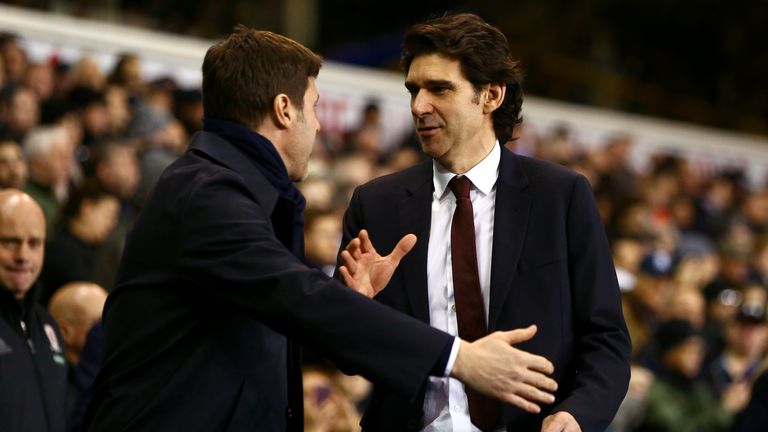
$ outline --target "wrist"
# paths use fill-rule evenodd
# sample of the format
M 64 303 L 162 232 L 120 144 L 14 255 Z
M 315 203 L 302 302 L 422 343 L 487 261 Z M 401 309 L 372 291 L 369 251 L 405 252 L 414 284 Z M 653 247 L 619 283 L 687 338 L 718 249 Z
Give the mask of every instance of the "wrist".
M 465 341 L 460 339 L 455 361 L 449 373 L 449 377 L 455 378 L 463 382 L 464 382 L 466 364 L 467 360 L 467 355 L 469 355 L 471 350 L 470 344 Z

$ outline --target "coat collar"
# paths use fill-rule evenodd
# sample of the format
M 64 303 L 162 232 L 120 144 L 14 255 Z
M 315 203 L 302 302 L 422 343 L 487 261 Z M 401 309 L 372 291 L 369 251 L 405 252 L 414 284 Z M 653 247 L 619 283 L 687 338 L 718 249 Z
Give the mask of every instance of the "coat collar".
M 190 142 L 189 151 L 207 159 L 211 160 L 234 171 L 243 178 L 245 184 L 251 193 L 263 206 L 270 215 L 274 209 L 278 196 L 278 192 L 258 170 L 253 166 L 255 162 L 229 142 L 212 133 L 202 131 L 195 133 Z

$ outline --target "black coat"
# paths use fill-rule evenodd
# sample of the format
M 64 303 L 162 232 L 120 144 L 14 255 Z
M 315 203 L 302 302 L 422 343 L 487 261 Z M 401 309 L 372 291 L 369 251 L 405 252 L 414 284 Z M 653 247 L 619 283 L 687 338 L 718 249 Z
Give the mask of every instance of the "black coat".
M 518 432 L 539 431 L 544 417 L 554 411 L 566 410 L 576 418 L 584 432 L 600 432 L 610 423 L 628 387 L 630 342 L 620 305 L 619 291 L 610 251 L 588 182 L 571 171 L 549 163 L 518 156 L 502 147 L 495 207 L 489 313 L 489 331 L 516 329 L 536 324 L 539 330 L 533 339 L 519 345 L 521 349 L 548 358 L 555 366 L 554 378 L 559 384 L 555 404 L 542 406 L 542 414 L 529 414 L 511 405 L 503 407 L 507 430 Z M 419 239 L 414 249 L 403 260 L 389 284 L 378 296 L 377 300 L 428 323 L 427 263 L 433 188 L 432 160 L 428 160 L 410 169 L 374 180 L 356 189 L 345 216 L 343 246 L 362 229 L 367 229 L 373 244 L 384 254 L 389 252 L 403 235 L 414 232 Z M 411 401 L 377 385 L 362 424 L 366 431 L 414 430 L 422 423 L 423 396 Z
M 307 269 L 284 245 L 285 227 L 291 230 L 293 210 L 254 167 L 254 161 L 227 141 L 203 131 L 194 137 L 187 152 L 164 172 L 128 236 L 115 291 L 108 298 L 104 315 L 105 341 L 105 364 L 95 383 L 94 397 L 84 421 L 91 431 L 267 431 L 302 430 L 300 422 L 286 421 L 286 412 L 301 413 L 301 385 L 291 385 L 288 377 L 298 374 L 296 360 L 289 357 L 287 336 L 335 361 L 345 371 L 362 374 L 408 399 L 415 397 L 452 337 L 354 292 L 316 270 Z
M 50 316 L 34 299 L 36 288 L 27 293 L 26 301 L 18 302 L 9 290 L 0 285 L 0 431 L 64 432 L 66 425 L 67 368 L 64 350 L 64 345 L 57 326 Z M 22 327 L 23 320 L 26 330 Z

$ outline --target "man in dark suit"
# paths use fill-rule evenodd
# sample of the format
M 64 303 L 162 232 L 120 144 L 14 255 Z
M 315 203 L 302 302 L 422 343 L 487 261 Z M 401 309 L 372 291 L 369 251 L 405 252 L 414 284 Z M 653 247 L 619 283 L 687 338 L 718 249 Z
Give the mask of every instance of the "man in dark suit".
M 405 36 L 403 62 L 413 117 L 423 151 L 432 159 L 400 172 L 371 181 L 355 190 L 345 217 L 341 277 L 354 287 L 347 269 L 364 260 L 377 261 L 376 249 L 391 250 L 405 233 L 414 233 L 419 240 L 382 292 L 359 290 L 442 330 L 470 340 L 493 331 L 526 328 L 526 340 L 516 346 L 520 351 L 543 356 L 553 362 L 559 386 L 554 404 L 542 407 L 530 401 L 515 400 L 501 406 L 450 378 L 432 377 L 420 397 L 410 401 L 378 385 L 362 422 L 365 431 L 415 430 L 438 431 L 508 430 L 518 432 L 602 431 L 610 422 L 628 387 L 630 342 L 620 307 L 618 286 L 607 242 L 587 179 L 559 166 L 515 155 L 503 147 L 521 119 L 521 76 L 503 34 L 473 14 L 443 16 L 411 28 Z
M 556 383 L 549 377 L 553 365 L 543 357 L 528 355 L 524 375 L 508 365 L 523 331 L 499 332 L 470 344 L 374 302 L 301 263 L 304 199 L 292 183 L 305 177 L 309 156 L 319 125 L 314 111 L 318 98 L 315 82 L 322 60 L 298 43 L 274 33 L 241 28 L 208 50 L 203 65 L 204 131 L 194 136 L 187 152 L 164 172 L 127 238 L 116 287 L 107 300 L 103 320 L 105 335 L 104 364 L 94 386 L 93 398 L 83 423 L 88 431 L 302 431 L 302 393 L 296 341 L 335 361 L 343 369 L 361 374 L 407 399 L 415 397 L 430 375 L 456 377 L 482 391 L 507 400 L 523 397 L 540 402 L 552 401 Z M 388 281 L 402 256 L 413 246 L 413 238 L 405 237 L 392 255 L 375 263 L 350 261 L 349 278 L 356 285 L 378 290 Z

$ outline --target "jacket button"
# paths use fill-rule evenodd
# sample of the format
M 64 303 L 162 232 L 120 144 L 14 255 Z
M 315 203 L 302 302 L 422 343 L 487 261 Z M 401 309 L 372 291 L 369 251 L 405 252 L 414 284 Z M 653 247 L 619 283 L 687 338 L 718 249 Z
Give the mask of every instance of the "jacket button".
M 285 415 L 287 419 L 291 419 L 293 417 L 293 413 L 290 407 L 285 409 Z

